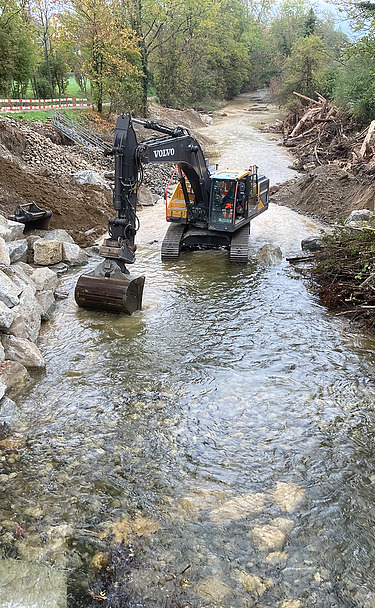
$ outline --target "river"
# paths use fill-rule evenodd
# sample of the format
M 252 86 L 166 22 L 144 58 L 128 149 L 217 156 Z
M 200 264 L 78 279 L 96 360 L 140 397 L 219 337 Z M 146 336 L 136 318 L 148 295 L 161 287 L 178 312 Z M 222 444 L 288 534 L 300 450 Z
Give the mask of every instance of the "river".
M 47 362 L 47 370 L 20 400 L 19 434 L 27 439 L 22 451 L 2 456 L 4 491 L 0 499 L 1 548 L 3 557 L 64 575 L 70 608 L 108 604 L 90 599 L 101 591 L 103 598 L 111 586 L 96 587 L 95 568 L 104 563 L 109 545 L 123 542 L 123 559 L 114 593 L 126 579 L 126 606 L 152 607 L 293 608 L 375 607 L 373 564 L 375 556 L 374 341 L 322 307 L 308 288 L 306 280 L 285 261 L 285 256 L 299 254 L 301 239 L 319 231 L 319 224 L 286 208 L 271 204 L 269 210 L 253 221 L 251 229 L 251 258 L 247 266 L 230 265 L 226 251 L 184 252 L 177 263 L 160 263 L 160 245 L 166 226 L 160 204 L 141 212 L 136 269 L 146 275 L 144 310 L 128 317 L 77 309 L 72 294 L 77 272 L 63 278 L 63 287 L 69 294 L 42 332 L 39 345 Z M 277 111 L 249 112 L 255 96 L 242 95 L 203 132 L 217 141 L 215 157 L 221 168 L 242 169 L 255 162 L 274 184 L 294 176 L 290 157 L 272 136 L 259 132 L 260 121 L 273 121 Z M 259 266 L 253 255 L 265 242 L 280 245 L 284 257 L 280 266 Z M 43 601 L 19 599 L 19 578 L 15 577 L 0 601 L 2 607 L 44 606 Z M 65 600 L 48 599 L 45 606 L 62 608 Z

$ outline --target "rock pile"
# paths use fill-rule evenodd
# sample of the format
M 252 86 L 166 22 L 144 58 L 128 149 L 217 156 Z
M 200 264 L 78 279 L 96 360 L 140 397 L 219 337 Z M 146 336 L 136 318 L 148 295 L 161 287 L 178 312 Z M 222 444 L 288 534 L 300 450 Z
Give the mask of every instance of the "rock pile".
M 88 256 L 73 240 L 65 230 L 46 231 L 36 230 L 25 236 L 23 224 L 11 221 L 0 215 L 0 425 L 9 424 L 9 413 L 14 405 L 11 400 L 27 386 L 29 379 L 29 370 L 45 370 L 45 361 L 37 345 L 41 323 L 50 319 L 55 308 L 55 300 L 59 279 L 59 274 L 67 270 L 69 266 L 85 264 Z

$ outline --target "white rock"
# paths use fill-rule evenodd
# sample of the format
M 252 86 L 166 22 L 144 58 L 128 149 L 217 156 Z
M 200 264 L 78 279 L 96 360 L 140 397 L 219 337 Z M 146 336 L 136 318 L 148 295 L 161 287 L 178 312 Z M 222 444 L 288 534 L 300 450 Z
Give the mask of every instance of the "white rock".
M 262 511 L 265 503 L 265 495 L 261 493 L 255 493 L 252 492 L 240 495 L 227 501 L 222 505 L 211 511 L 210 516 L 211 521 L 217 522 L 234 521 L 247 517 L 250 513 L 258 513 Z
M 7 306 L 11 308 L 14 306 L 19 304 L 19 299 L 18 297 L 22 290 L 14 284 L 12 280 L 0 269 L 0 300 Z
M 158 196 L 152 193 L 150 189 L 144 186 L 140 186 L 138 193 L 138 202 L 143 206 L 151 206 L 155 205 L 158 199 Z
M 1 401 L 0 406 L 0 423 L 5 423 L 8 425 L 12 425 L 18 417 L 19 411 L 17 406 L 15 402 L 11 399 L 6 396 L 4 396 Z
M 25 367 L 20 362 L 8 360 L 2 364 L 0 371 L 0 377 L 2 381 L 6 386 L 6 395 L 11 398 L 13 398 L 20 393 L 24 391 L 30 381 L 30 377 Z
M 74 239 L 68 233 L 68 232 L 62 229 L 55 229 L 55 230 L 48 232 L 44 237 L 44 239 L 49 240 L 54 240 L 67 243 L 74 243 Z
M 49 268 L 36 268 L 32 273 L 31 278 L 38 292 L 39 291 L 46 291 L 50 290 L 55 291 L 58 285 L 59 280 L 55 272 Z
M 8 247 L 10 259 L 10 262 L 13 263 L 20 261 L 26 256 L 28 247 L 27 239 L 22 240 L 18 240 L 12 241 L 8 243 Z
M 107 190 L 111 190 L 110 187 L 102 177 L 97 173 L 93 171 L 89 170 L 84 170 L 76 172 L 72 175 L 77 181 L 78 183 L 83 184 L 88 184 L 100 186 Z
M 281 530 L 273 526 L 269 525 L 262 526 L 257 526 L 253 528 L 249 535 L 256 546 L 261 550 L 281 550 L 284 546 L 286 542 L 287 538 L 285 533 Z
M 272 579 L 259 577 L 251 573 L 244 571 L 236 571 L 236 578 L 244 587 L 246 591 L 260 597 L 265 593 L 265 591 L 273 585 Z
M 20 293 L 28 286 L 32 288 L 35 293 L 35 286 L 29 275 L 25 272 L 23 267 L 19 265 L 22 262 L 19 262 L 10 266 L 5 266 L 1 267 L 1 269 L 15 285 L 19 289 Z
M 0 400 L 4 397 L 6 389 L 6 385 L 1 381 L 3 380 L 0 380 Z
M 8 228 L 8 222 L 7 218 L 2 215 L 0 215 L 0 226 L 4 228 Z
M 38 338 L 41 325 L 41 316 L 42 310 L 39 303 L 34 294 L 33 289 L 29 286 L 27 286 L 22 293 L 20 297 L 20 302 L 18 306 L 14 308 L 14 321 L 7 331 L 9 333 L 20 338 L 24 337 L 33 342 L 36 342 Z
M 15 314 L 15 308 L 10 308 L 5 305 L 1 300 L 0 303 L 0 330 L 7 329 L 10 327 L 14 320 Z
M 37 240 L 34 244 L 34 263 L 44 266 L 52 265 L 58 263 L 62 261 L 62 241 L 40 239 L 42 240 Z
M 294 512 L 299 505 L 304 501 L 305 497 L 305 490 L 302 488 L 292 483 L 281 482 L 277 482 L 276 488 L 274 492 L 274 501 L 279 508 L 289 513 Z
M 7 242 L 9 242 L 11 240 L 10 235 L 11 237 L 11 232 L 9 228 L 2 225 L 0 225 L 0 237 L 2 238 Z
M 40 370 L 45 369 L 46 364 L 40 351 L 34 343 L 24 338 L 17 337 L 12 335 L 3 335 L 1 338 L 5 353 L 6 358 L 11 360 L 20 362 L 28 369 L 35 369 Z
M 9 265 L 10 263 L 10 257 L 8 247 L 5 241 L 1 236 L 0 238 L 0 262 Z
M 277 265 L 281 262 L 282 258 L 282 253 L 280 247 L 272 244 L 267 244 L 262 247 L 259 250 L 256 254 L 256 258 L 259 263 L 266 265 Z
M 345 222 L 345 224 L 348 224 L 352 222 L 361 222 L 365 221 L 366 222 L 368 221 L 374 216 L 374 212 L 371 211 L 367 209 L 363 209 L 361 210 L 353 210 L 350 215 Z
M 56 302 L 53 291 L 49 290 L 50 291 L 36 291 L 36 298 L 41 308 L 41 317 L 42 321 L 48 321 L 52 316 L 56 306 Z
M 3 348 L 1 341 L 0 343 L 0 365 L 2 365 L 5 360 L 5 353 L 4 346 Z
M 81 265 L 87 263 L 87 255 L 77 244 L 69 243 L 63 243 L 63 261 L 71 265 Z
M 24 234 L 25 224 L 20 222 L 16 222 L 9 220 L 8 221 L 8 227 L 10 231 L 10 235 L 9 240 L 16 240 L 23 239 L 25 238 Z

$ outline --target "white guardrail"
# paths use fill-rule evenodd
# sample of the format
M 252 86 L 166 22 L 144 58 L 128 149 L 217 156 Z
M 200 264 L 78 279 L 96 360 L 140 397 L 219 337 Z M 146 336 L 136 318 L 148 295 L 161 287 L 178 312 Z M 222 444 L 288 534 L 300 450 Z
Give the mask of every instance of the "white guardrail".
M 0 113 L 14 113 L 26 111 L 45 110 L 64 108 L 74 109 L 79 108 L 88 108 L 92 106 L 89 99 L 85 98 L 58 98 L 54 99 L 0 99 L 0 104 L 9 103 L 21 105 L 16 105 L 0 106 Z M 88 103 L 56 103 L 61 101 L 66 102 L 90 102 Z M 39 104 L 37 105 L 23 105 L 25 104 Z M 53 105 L 43 105 L 47 103 L 51 104 Z

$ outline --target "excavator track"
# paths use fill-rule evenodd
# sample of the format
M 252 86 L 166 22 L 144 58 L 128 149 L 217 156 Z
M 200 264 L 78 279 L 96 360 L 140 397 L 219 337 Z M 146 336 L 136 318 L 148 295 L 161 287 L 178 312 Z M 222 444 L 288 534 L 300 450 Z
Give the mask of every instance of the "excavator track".
M 249 242 L 250 224 L 247 224 L 234 233 L 232 237 L 230 246 L 229 259 L 231 263 L 247 263 L 249 254 Z
M 185 231 L 186 225 L 182 224 L 171 224 L 168 228 L 167 232 L 163 240 L 161 248 L 161 257 L 162 261 L 173 261 L 178 259 L 179 257 L 181 240 Z

